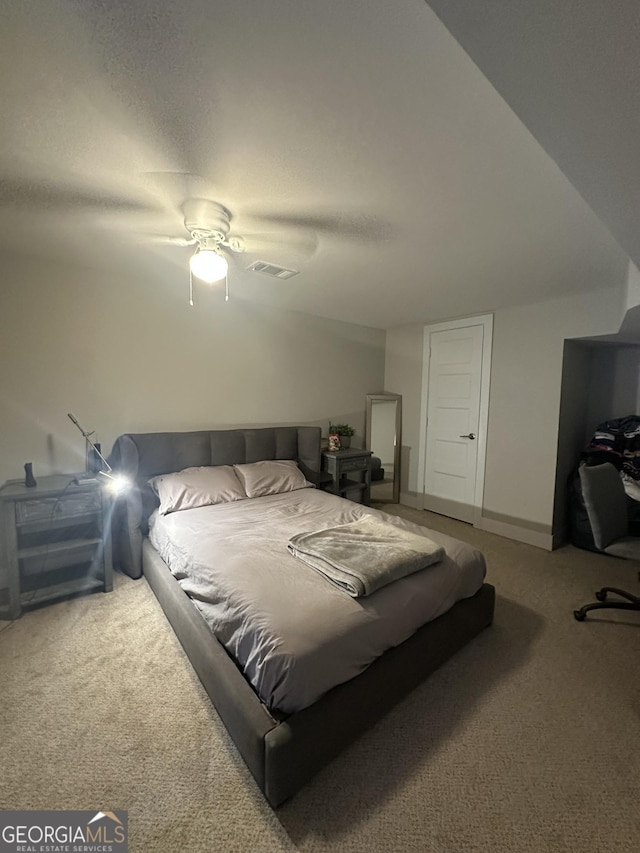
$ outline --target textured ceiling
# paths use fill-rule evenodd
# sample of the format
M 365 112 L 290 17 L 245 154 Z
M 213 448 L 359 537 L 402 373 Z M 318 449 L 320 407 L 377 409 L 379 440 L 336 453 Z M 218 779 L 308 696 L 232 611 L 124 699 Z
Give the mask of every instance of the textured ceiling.
M 616 0 L 615 4 L 596 0 L 496 0 L 481 5 L 474 0 L 428 0 L 430 4 L 462 46 L 596 212 L 638 267 L 640 262 L 640 5 L 639 0 Z
M 196 0 L 113 3 L 96 0 L 4 0 L 0 14 L 0 110 L 0 247 L 54 257 L 170 281 L 184 288 L 189 249 L 156 244 L 154 235 L 184 236 L 179 205 L 189 196 L 207 196 L 225 204 L 233 214 L 233 231 L 246 235 L 251 254 L 236 256 L 229 275 L 232 296 L 381 328 L 463 315 L 623 282 L 627 257 L 587 204 L 423 0 L 322 0 Z M 291 281 L 280 281 L 245 271 L 257 258 L 301 270 Z

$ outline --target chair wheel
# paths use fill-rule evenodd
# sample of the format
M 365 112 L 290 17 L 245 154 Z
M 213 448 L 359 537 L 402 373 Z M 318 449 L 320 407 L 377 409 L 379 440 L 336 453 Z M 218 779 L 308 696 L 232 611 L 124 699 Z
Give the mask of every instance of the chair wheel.
M 604 591 L 599 591 L 595 593 L 595 596 L 597 600 L 602 602 L 606 600 L 608 594 Z
M 586 614 L 579 610 L 574 610 L 574 616 L 577 621 L 584 621 L 586 617 Z

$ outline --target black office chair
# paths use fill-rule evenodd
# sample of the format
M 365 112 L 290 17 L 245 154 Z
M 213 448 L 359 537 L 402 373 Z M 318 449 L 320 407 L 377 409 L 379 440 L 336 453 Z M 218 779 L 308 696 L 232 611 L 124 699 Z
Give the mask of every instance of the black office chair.
M 596 548 L 604 553 L 627 559 L 640 560 L 640 537 L 629 537 L 629 523 L 626 493 L 619 472 L 610 462 L 598 465 L 580 467 L 579 474 L 584 501 Z M 586 605 L 573 612 L 577 621 L 583 621 L 588 611 L 609 608 L 613 609 L 640 610 L 640 597 L 614 587 L 605 587 L 595 594 L 597 602 Z M 625 601 L 606 601 L 609 593 L 620 596 Z

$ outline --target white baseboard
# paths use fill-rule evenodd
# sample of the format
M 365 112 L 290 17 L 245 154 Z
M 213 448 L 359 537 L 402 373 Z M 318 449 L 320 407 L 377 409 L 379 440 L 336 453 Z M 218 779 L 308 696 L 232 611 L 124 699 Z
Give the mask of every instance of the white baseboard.
M 401 490 L 399 498 L 399 503 L 414 509 L 422 509 L 421 503 L 418 502 L 421 496 L 414 492 L 402 492 Z
M 520 524 L 496 518 L 490 518 L 480 515 L 474 524 L 476 528 L 527 544 L 535 546 L 545 550 L 550 551 L 562 544 L 557 535 L 555 537 L 540 524 L 528 526 L 525 520 Z M 413 509 L 423 509 L 422 502 L 422 495 L 415 492 L 400 492 L 400 504 L 404 505 Z
M 552 533 L 542 532 L 498 520 L 481 517 L 475 526 L 480 529 L 489 532 L 511 539 L 535 546 L 549 551 L 553 550 L 554 545 Z

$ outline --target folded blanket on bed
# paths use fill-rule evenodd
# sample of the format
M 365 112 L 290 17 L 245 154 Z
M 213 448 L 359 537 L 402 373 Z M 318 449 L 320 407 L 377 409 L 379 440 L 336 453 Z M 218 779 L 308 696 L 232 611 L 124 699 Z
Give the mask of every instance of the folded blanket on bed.
M 354 522 L 312 533 L 303 533 L 292 537 L 288 544 L 289 551 L 353 597 L 365 596 L 398 579 L 423 569 L 442 559 L 445 550 L 426 536 L 416 534 L 369 515 Z

